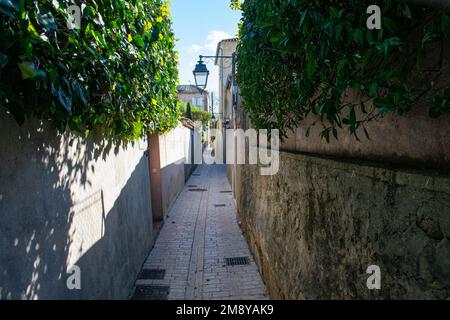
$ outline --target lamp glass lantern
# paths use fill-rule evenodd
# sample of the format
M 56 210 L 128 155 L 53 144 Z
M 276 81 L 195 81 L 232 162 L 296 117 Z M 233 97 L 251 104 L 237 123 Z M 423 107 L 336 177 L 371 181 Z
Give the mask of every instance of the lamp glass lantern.
M 203 90 L 204 89 L 206 88 L 208 80 L 209 75 L 209 71 L 204 63 L 202 59 L 200 59 L 193 72 L 195 80 L 196 86 Z

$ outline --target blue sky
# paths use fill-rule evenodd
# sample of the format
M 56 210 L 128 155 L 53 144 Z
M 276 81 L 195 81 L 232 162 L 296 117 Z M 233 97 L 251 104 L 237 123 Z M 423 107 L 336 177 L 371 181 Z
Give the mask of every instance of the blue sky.
M 236 36 L 240 17 L 240 13 L 229 8 L 230 0 L 171 0 L 171 6 L 170 10 L 173 18 L 173 26 L 177 43 L 177 49 L 179 53 L 179 72 L 180 84 L 195 84 L 192 72 L 200 54 L 205 55 L 215 55 L 217 44 L 220 40 Z M 208 83 L 208 90 L 217 92 L 218 88 L 218 80 L 217 69 L 212 62 L 208 62 L 207 66 L 211 73 Z

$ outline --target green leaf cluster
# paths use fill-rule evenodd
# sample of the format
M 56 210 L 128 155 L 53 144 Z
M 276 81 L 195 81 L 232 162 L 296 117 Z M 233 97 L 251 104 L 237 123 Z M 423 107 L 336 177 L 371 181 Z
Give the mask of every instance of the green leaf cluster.
M 178 106 L 181 116 L 188 118 L 195 122 L 200 122 L 204 125 L 206 125 L 210 120 L 211 122 L 212 114 L 202 109 L 201 107 L 197 106 L 190 105 L 190 103 L 186 103 L 181 101 L 179 101 L 179 106 Z
M 450 15 L 448 9 L 425 6 L 401 1 L 383 0 L 362 1 L 358 0 L 246 0 L 238 5 L 238 1 L 233 1 L 232 6 L 241 8 L 243 15 L 240 28 L 240 42 L 238 48 L 238 83 L 246 108 L 256 128 L 279 128 L 284 136 L 289 130 L 300 126 L 303 119 L 313 114 L 322 128 L 321 134 L 324 139 L 337 138 L 339 128 L 345 128 L 358 139 L 358 132 L 364 131 L 367 136 L 366 124 L 390 113 L 401 115 L 407 112 L 423 97 L 428 97 L 430 116 L 434 117 L 450 113 L 450 97 L 448 88 L 435 85 L 441 82 L 442 72 L 429 72 L 429 56 L 438 57 L 450 35 Z M 367 7 L 375 4 L 381 8 L 382 29 L 370 31 L 367 26 Z M 437 69 L 444 70 L 441 64 Z
M 83 10 L 80 29 L 69 29 L 67 22 L 69 18 L 67 7 L 73 5 L 73 1 L 60 0 L 25 1 L 21 0 L 1 0 L 0 5 L 0 105 L 6 107 L 20 125 L 30 116 L 52 121 L 56 127 L 63 131 L 69 128 L 73 131 L 88 135 L 95 130 L 100 132 L 106 137 L 112 137 L 130 141 L 138 138 L 147 132 L 167 131 L 177 123 L 178 117 L 176 84 L 178 76 L 176 51 L 167 0 L 141 0 L 127 1 L 105 0 L 74 1 Z

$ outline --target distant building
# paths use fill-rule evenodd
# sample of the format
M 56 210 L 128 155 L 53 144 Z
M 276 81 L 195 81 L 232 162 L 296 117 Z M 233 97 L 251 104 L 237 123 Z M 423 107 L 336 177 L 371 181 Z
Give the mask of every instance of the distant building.
M 215 61 L 215 65 L 219 67 L 219 115 L 218 128 L 224 129 L 227 127 L 229 128 L 233 126 L 233 116 L 234 116 L 232 108 L 233 95 L 232 84 L 233 80 L 232 73 L 232 63 L 231 59 L 217 59 Z M 232 56 L 236 51 L 238 41 L 237 37 L 220 41 L 217 46 L 216 56 Z
M 181 101 L 188 103 L 188 102 L 192 105 L 200 107 L 205 111 L 209 111 L 210 101 L 209 92 L 205 90 L 203 91 L 194 85 L 178 85 L 177 88 L 178 92 L 178 96 Z
M 222 131 L 221 141 L 218 139 L 215 140 L 215 148 L 218 150 L 222 149 L 224 159 L 227 159 L 227 140 L 226 129 L 231 129 L 235 128 L 235 122 L 237 109 L 237 105 L 233 111 L 233 99 L 234 95 L 239 95 L 239 88 L 233 88 L 234 84 L 233 77 L 233 66 L 232 59 L 228 58 L 216 58 L 215 65 L 219 67 L 219 106 L 218 119 L 216 127 L 217 129 Z M 237 37 L 220 41 L 217 46 L 216 57 L 223 56 L 231 57 L 232 55 L 236 53 L 238 41 Z M 236 165 L 227 165 L 227 175 L 233 191 L 234 193 L 236 189 Z

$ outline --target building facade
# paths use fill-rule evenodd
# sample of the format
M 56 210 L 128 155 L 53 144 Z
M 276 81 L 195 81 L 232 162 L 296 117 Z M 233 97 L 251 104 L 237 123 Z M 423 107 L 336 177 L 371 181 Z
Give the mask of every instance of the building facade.
M 232 107 L 233 95 L 232 91 L 233 77 L 232 78 L 233 67 L 231 58 L 217 58 L 215 61 L 215 65 L 219 67 L 219 111 L 218 124 L 220 128 L 232 125 L 233 119 L 233 112 Z M 236 51 L 238 38 L 232 38 L 230 39 L 225 39 L 218 43 L 216 57 L 223 56 L 231 57 Z
M 217 47 L 215 65 L 219 67 L 219 98 L 217 129 L 222 131 L 222 135 L 221 140 L 217 139 L 215 143 L 215 149 L 223 152 L 223 160 L 227 159 L 227 139 L 226 130 L 229 129 L 235 128 L 236 123 L 235 122 L 236 118 L 237 106 L 233 109 L 233 94 L 239 95 L 237 87 L 233 88 L 235 84 L 233 77 L 233 60 L 229 57 L 233 56 L 236 52 L 238 42 L 238 38 L 232 38 L 220 41 Z M 234 194 L 236 189 L 235 180 L 235 175 L 236 165 L 227 165 L 227 175 Z M 219 58 L 221 57 L 226 57 L 228 58 Z
M 204 90 L 203 91 L 194 85 L 178 85 L 177 87 L 179 99 L 184 102 L 189 103 L 194 106 L 202 107 L 201 108 L 206 111 L 209 111 L 210 102 L 209 93 L 208 91 Z

